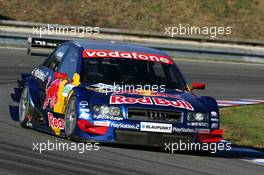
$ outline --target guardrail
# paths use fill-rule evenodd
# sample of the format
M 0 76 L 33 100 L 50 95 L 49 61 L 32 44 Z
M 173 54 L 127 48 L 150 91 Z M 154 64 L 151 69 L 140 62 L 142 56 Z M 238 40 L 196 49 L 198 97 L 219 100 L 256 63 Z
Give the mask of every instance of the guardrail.
M 134 31 L 117 29 L 109 28 L 100 28 L 100 33 L 108 34 L 121 35 L 133 36 L 144 37 L 159 38 L 173 40 L 181 40 L 190 41 L 203 42 L 222 43 L 231 44 L 242 45 L 263 46 L 264 46 L 264 41 L 254 40 L 250 40 L 230 39 L 223 38 L 219 39 L 213 39 L 208 37 L 196 36 L 183 35 L 179 35 L 176 37 L 171 37 L 163 33 L 155 32 Z M 21 21 L 1 20 L 0 21 L 0 25 L 12 26 L 17 27 L 46 27 L 47 25 L 48 24 L 42 23 L 25 22 Z M 51 23 L 51 27 L 56 25 L 61 27 L 65 27 L 68 25 L 52 24 Z M 83 26 L 74 26 L 72 27 L 78 28 L 85 27 Z
M 82 38 L 70 35 L 51 35 L 47 34 L 43 35 L 43 38 L 48 38 L 72 40 L 102 40 L 134 43 L 163 50 L 172 55 L 177 57 L 186 58 L 231 59 L 259 62 L 264 62 L 264 42 L 251 40 L 237 40 L 217 39 L 213 39 L 201 37 L 181 36 L 174 38 L 164 35 L 166 34 L 152 32 L 148 33 L 144 32 L 123 30 L 117 29 L 100 28 L 99 30 L 100 34 L 96 35 L 86 35 Z M 1 43 L 18 43 L 25 44 L 28 37 L 36 37 L 33 33 L 33 27 L 47 27 L 48 24 L 16 21 L 0 20 L 0 38 Z M 67 25 L 51 24 L 49 26 L 55 26 L 67 27 Z M 80 28 L 85 26 L 71 26 Z

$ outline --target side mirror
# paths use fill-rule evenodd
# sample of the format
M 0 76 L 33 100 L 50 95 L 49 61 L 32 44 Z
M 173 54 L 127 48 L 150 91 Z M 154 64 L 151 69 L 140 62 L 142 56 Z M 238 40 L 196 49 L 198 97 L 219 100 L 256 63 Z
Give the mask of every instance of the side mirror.
M 54 78 L 57 79 L 64 79 L 68 78 L 68 77 L 67 73 L 55 72 L 54 74 Z
M 194 82 L 196 83 L 192 83 L 192 85 L 191 90 L 195 89 L 199 89 L 204 90 L 206 86 L 204 83 Z

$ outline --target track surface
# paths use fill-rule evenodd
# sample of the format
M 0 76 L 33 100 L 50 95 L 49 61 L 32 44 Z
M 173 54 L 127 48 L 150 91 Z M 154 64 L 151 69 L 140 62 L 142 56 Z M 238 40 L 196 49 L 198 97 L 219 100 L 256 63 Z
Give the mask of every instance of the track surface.
M 233 158 L 226 158 L 210 156 L 206 156 L 179 154 L 174 154 L 144 150 L 105 146 L 100 146 L 100 151 L 86 151 L 83 155 L 73 151 L 48 151 L 41 154 L 32 150 L 32 143 L 52 141 L 58 140 L 64 142 L 69 142 L 61 139 L 28 129 L 22 129 L 19 124 L 11 120 L 8 111 L 8 105 L 11 101 L 9 96 L 21 72 L 30 71 L 32 67 L 43 61 L 43 58 L 33 57 L 27 57 L 25 49 L 16 49 L 0 48 L 0 110 L 1 114 L 0 119 L 0 174 L 148 174 L 172 174 L 209 175 L 213 174 L 226 175 L 230 174 L 253 175 L 263 175 L 264 171 L 264 166 L 257 165 Z M 208 90 L 201 93 L 215 96 L 216 98 L 232 97 L 257 97 L 264 94 L 264 65 L 235 64 L 227 63 L 218 63 L 194 61 L 185 61 L 179 60 L 177 62 L 190 81 L 201 81 L 208 84 Z

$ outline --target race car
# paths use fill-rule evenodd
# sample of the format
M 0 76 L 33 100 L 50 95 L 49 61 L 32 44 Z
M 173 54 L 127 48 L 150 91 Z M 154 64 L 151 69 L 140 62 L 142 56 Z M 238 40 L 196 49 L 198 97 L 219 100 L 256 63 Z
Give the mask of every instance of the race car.
M 61 44 L 47 57 L 43 63 L 33 69 L 31 73 L 25 73 L 21 75 L 21 79 L 11 95 L 13 101 L 19 104 L 10 107 L 11 118 L 20 122 L 21 126 L 38 130 L 54 135 L 74 140 L 143 145 L 162 145 L 167 142 L 221 142 L 223 132 L 220 128 L 219 121 L 219 109 L 215 99 L 207 96 L 197 96 L 193 93 L 193 89 L 205 89 L 205 83 L 194 83 L 188 87 L 186 80 L 178 67 L 168 55 L 161 51 L 154 49 L 131 44 L 91 41 L 68 41 Z M 44 41 L 39 44 L 43 47 L 58 46 Z

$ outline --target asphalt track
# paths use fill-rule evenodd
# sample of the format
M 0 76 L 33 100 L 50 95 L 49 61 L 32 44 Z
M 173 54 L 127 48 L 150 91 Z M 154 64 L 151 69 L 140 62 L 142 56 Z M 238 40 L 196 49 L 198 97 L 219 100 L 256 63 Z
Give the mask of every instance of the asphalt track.
M 43 61 L 43 58 L 26 56 L 26 49 L 0 48 L 0 142 L 0 174 L 63 174 L 148 174 L 154 174 L 215 175 L 232 175 L 236 174 L 245 175 L 264 175 L 264 166 L 254 164 L 235 158 L 228 158 L 215 156 L 186 154 L 173 154 L 145 149 L 133 148 L 126 148 L 118 146 L 100 146 L 99 151 L 87 151 L 82 154 L 72 151 L 47 151 L 41 154 L 32 150 L 32 143 L 54 141 L 68 142 L 68 141 L 35 131 L 21 128 L 18 123 L 12 121 L 8 112 L 8 106 L 11 102 L 10 98 L 10 94 L 21 72 L 25 72 L 30 71 L 32 67 Z M 188 78 L 189 82 L 195 81 L 199 81 L 207 83 L 207 90 L 198 94 L 211 95 L 217 98 L 241 98 L 239 97 L 252 98 L 263 97 L 264 87 L 264 65 L 250 64 L 241 64 L 213 62 L 176 60 L 176 61 Z

